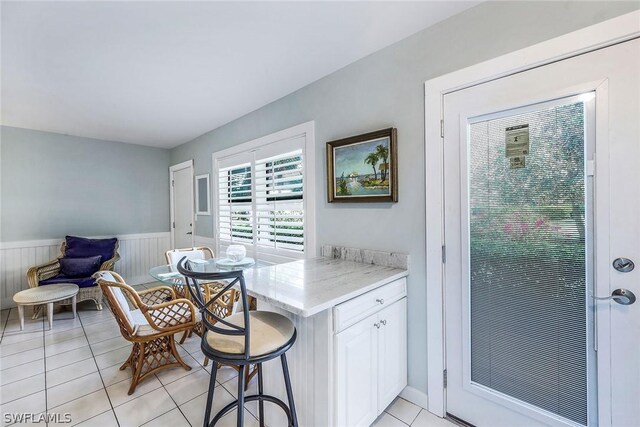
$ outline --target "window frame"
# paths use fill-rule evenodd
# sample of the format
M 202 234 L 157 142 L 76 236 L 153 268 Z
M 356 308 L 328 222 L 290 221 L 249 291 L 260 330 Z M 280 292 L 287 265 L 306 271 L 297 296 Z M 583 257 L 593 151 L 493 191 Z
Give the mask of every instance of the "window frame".
M 213 234 L 215 242 L 216 253 L 223 254 L 229 244 L 241 244 L 246 247 L 248 255 L 267 262 L 284 262 L 299 259 L 315 257 L 317 253 L 316 240 L 315 213 L 315 124 L 313 120 L 305 123 L 237 145 L 227 149 L 212 153 L 213 189 Z M 256 151 L 272 146 L 286 145 L 288 140 L 296 140 L 304 137 L 304 141 L 298 148 L 302 150 L 303 174 L 303 200 L 304 242 L 303 251 L 298 251 L 281 248 L 272 248 L 259 245 L 255 234 L 252 243 L 232 242 L 221 239 L 219 231 L 220 187 L 220 170 L 229 166 L 220 166 L 220 163 L 235 156 L 246 155 L 251 155 Z M 252 163 L 252 192 L 254 187 L 255 159 Z M 289 151 L 293 151 L 298 147 L 294 146 L 281 150 L 283 154 Z M 254 208 L 256 202 L 255 195 L 252 194 L 250 201 Z M 291 201 L 301 200 L 297 198 Z

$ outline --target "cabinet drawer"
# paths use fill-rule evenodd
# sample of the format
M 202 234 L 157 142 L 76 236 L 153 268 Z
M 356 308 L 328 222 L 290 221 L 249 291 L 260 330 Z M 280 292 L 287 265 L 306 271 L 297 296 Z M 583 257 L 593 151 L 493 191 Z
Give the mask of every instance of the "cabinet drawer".
M 406 278 L 402 278 L 398 280 L 382 286 L 334 307 L 334 332 L 337 333 L 345 329 L 372 314 L 386 307 L 392 303 L 406 296 Z

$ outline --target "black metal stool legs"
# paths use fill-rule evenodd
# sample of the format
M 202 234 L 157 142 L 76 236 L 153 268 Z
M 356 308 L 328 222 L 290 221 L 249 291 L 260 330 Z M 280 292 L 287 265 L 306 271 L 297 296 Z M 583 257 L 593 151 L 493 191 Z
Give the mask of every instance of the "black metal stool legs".
M 213 360 L 211 368 L 212 369 L 211 373 L 208 393 L 205 414 L 204 423 L 204 427 L 209 427 L 209 423 L 213 401 L 216 383 L 217 369 L 218 363 Z
M 263 397 L 263 380 L 262 363 L 257 364 L 258 380 L 258 394 Z M 259 399 L 259 419 L 260 427 L 264 427 L 264 403 L 262 399 Z
M 243 427 L 244 421 L 244 411 L 245 393 L 244 374 L 247 367 L 246 365 L 239 365 L 238 382 L 238 396 L 237 403 L 238 407 L 237 420 L 237 427 Z
M 296 412 L 290 378 L 289 374 L 288 365 L 285 353 L 282 353 L 281 358 L 282 367 L 284 376 L 287 395 L 289 406 L 289 410 L 291 415 L 292 425 L 294 427 L 298 427 L 297 415 Z

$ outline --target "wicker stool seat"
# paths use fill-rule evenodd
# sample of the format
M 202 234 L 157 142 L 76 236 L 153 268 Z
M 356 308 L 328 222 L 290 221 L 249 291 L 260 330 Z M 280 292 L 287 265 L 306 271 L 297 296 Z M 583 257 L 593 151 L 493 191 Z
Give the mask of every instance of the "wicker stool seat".
M 78 286 L 74 284 L 57 284 L 27 289 L 19 292 L 14 295 L 13 300 L 17 305 L 21 327 L 21 331 L 24 327 L 24 305 L 34 305 L 47 304 L 47 313 L 50 329 L 53 325 L 53 303 L 59 301 L 71 298 L 72 302 L 73 317 L 76 318 L 76 296 L 79 290 Z
M 293 393 L 285 353 L 294 345 L 296 338 L 296 330 L 292 321 L 281 314 L 264 311 L 249 311 L 249 303 L 242 271 L 207 273 L 191 271 L 186 256 L 178 264 L 178 271 L 186 278 L 186 286 L 196 305 L 201 311 L 204 330 L 201 346 L 202 352 L 213 362 L 205 411 L 204 427 L 213 427 L 224 415 L 237 408 L 237 426 L 242 427 L 244 423 L 244 403 L 258 400 L 260 426 L 264 427 L 264 401 L 278 405 L 285 413 L 290 427 L 298 427 Z M 217 368 L 218 364 L 237 365 L 239 373 L 237 381 L 238 398 L 224 407 L 211 419 L 211 413 L 216 383 Z M 265 394 L 263 384 L 263 363 L 279 357 L 281 361 L 288 404 L 274 396 Z M 215 301 L 236 285 L 239 287 L 243 311 L 225 318 L 219 317 L 211 308 L 215 305 Z M 257 365 L 258 393 L 253 395 L 245 396 L 244 374 L 250 365 Z M 204 298 L 199 281 L 207 282 L 213 280 L 229 280 L 230 282 L 208 301 Z

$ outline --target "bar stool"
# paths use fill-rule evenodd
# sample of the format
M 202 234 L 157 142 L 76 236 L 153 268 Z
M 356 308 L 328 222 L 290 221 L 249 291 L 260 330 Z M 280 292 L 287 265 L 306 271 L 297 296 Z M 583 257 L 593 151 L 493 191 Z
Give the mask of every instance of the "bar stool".
M 298 427 L 297 419 L 287 361 L 285 353 L 292 347 L 296 339 L 296 328 L 289 318 L 277 313 L 257 310 L 249 312 L 249 306 L 244 278 L 242 270 L 213 272 L 193 272 L 185 256 L 178 264 L 177 269 L 185 278 L 186 285 L 196 305 L 200 309 L 205 332 L 202 337 L 201 348 L 205 356 L 213 361 L 204 420 L 204 427 L 212 427 L 226 414 L 237 407 L 237 426 L 242 427 L 244 422 L 244 403 L 257 400 L 259 404 L 259 426 L 264 427 L 264 401 L 273 403 L 281 407 L 287 416 L 289 427 Z M 237 365 L 239 369 L 238 382 L 238 398 L 221 409 L 209 423 L 215 388 L 218 364 Z M 280 356 L 289 406 L 274 396 L 264 394 L 262 364 Z M 238 283 L 240 288 L 243 311 L 223 319 L 210 309 L 217 299 Z M 250 365 L 256 365 L 258 374 L 258 394 L 245 396 L 244 372 Z M 229 280 L 230 282 L 213 297 L 206 302 L 198 281 Z

